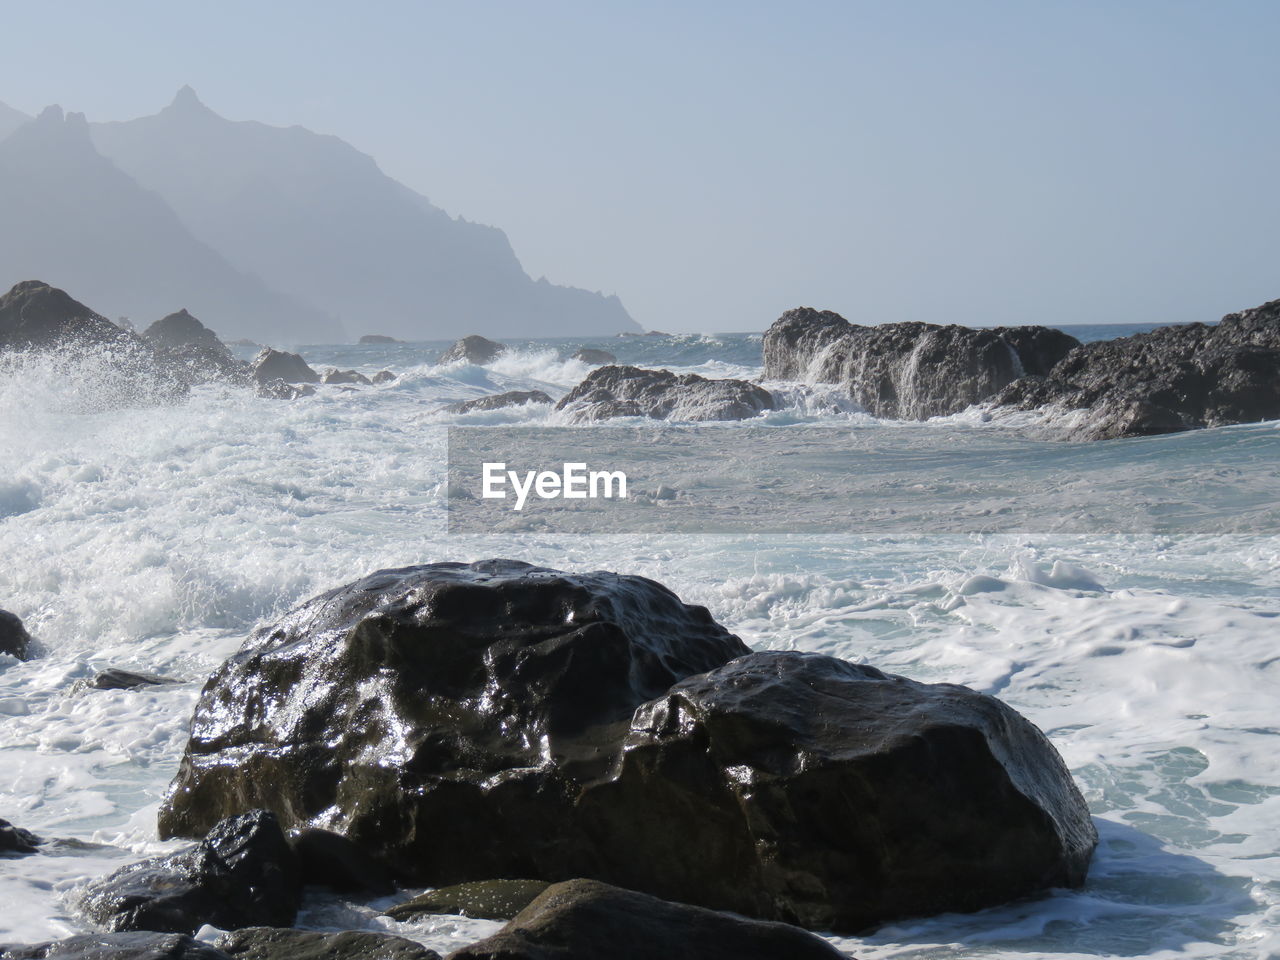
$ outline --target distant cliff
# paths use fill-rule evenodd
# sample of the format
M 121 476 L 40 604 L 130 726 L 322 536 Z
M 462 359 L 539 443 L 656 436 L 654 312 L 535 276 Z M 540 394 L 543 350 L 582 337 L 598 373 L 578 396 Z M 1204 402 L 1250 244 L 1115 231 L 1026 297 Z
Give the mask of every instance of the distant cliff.
M 223 119 L 201 103 L 190 88 L 186 88 L 159 114 L 131 121 L 90 125 L 95 145 L 122 170 L 165 200 L 186 227 L 240 269 L 259 276 L 283 294 L 337 315 L 350 331 L 375 328 L 402 339 L 444 339 L 469 331 L 498 336 L 598 334 L 640 330 L 617 298 L 531 279 L 524 271 L 502 230 L 455 219 L 380 171 L 374 160 L 336 137 L 320 135 L 297 126 L 286 128 Z

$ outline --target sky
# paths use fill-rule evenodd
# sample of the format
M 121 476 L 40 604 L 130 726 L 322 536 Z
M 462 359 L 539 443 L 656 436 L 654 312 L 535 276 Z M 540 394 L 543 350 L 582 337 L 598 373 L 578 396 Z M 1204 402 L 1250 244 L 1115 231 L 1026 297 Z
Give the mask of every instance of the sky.
M 106 121 L 155 113 L 186 83 L 220 115 L 333 133 L 376 158 L 382 169 L 453 214 L 503 228 L 530 275 L 617 295 L 645 328 L 673 331 L 761 330 L 790 306 L 815 305 L 863 324 L 912 320 L 973 325 L 1206 321 L 1280 296 L 1280 2 L 949 0 L 734 2 L 320 2 L 4 2 L 0 100 L 29 114 L 52 102 Z

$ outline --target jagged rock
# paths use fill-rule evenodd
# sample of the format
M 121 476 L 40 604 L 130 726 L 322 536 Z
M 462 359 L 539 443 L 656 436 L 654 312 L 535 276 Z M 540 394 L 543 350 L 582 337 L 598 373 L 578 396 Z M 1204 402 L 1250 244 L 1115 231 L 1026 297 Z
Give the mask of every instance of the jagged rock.
M 81 911 L 94 923 L 110 931 L 147 930 L 191 934 L 207 923 L 225 929 L 264 925 L 287 926 L 294 922 L 300 898 L 301 878 L 295 856 L 274 815 L 259 809 L 218 822 L 196 846 L 173 855 L 135 863 L 88 885 L 80 901 Z
M 30 659 L 32 655 L 32 638 L 26 630 L 20 618 L 10 612 L 0 609 L 0 654 L 7 654 L 23 661 Z
M 371 385 L 372 381 L 367 377 L 354 370 L 341 371 L 331 367 L 325 374 L 323 378 L 323 384 L 350 384 Z
M 0 349 L 46 349 L 68 345 L 83 346 L 92 345 L 129 344 L 132 340 L 128 333 L 60 290 L 40 281 L 32 280 L 18 283 L 0 298 Z
M 344 836 L 317 828 L 304 828 L 291 834 L 290 841 L 307 884 L 325 886 L 340 892 L 355 892 L 366 891 L 381 895 L 393 893 L 396 887 L 388 870 L 359 846 Z
M 317 391 L 315 387 L 309 384 L 297 385 L 288 383 L 282 379 L 274 378 L 256 384 L 256 392 L 258 396 L 270 399 L 294 400 L 315 395 Z
M 396 375 L 392 372 L 385 369 L 374 374 L 372 378 L 372 382 L 374 385 L 395 381 Z
M 405 341 L 390 336 L 373 334 L 368 334 L 360 337 L 359 344 L 399 344 Z
M 181 681 L 151 674 L 131 672 L 114 668 L 110 668 L 98 674 L 89 685 L 94 689 L 101 690 L 118 690 L 179 684 Z
M 550 404 L 555 401 L 545 392 L 538 390 L 530 391 L 511 391 L 453 403 L 442 408 L 444 412 L 455 413 L 466 413 L 476 411 L 484 411 L 532 403 L 543 404 Z
M 845 384 L 852 399 L 875 417 L 921 420 L 955 413 L 989 398 L 1021 376 L 1045 374 L 1080 342 L 1059 330 L 1033 326 L 981 329 L 920 323 L 894 323 L 871 326 L 854 325 L 835 313 L 804 307 L 785 312 L 763 335 L 764 379 Z
M 508 350 L 507 346 L 474 334 L 457 341 L 441 354 L 436 363 L 442 364 L 459 361 L 482 365 L 490 362 Z
M 572 355 L 572 359 L 578 360 L 585 363 L 602 365 L 615 364 L 617 360 L 616 356 L 610 352 L 605 350 L 592 348 L 580 348 Z
M 215 941 L 215 946 L 233 960 L 440 960 L 440 954 L 413 941 L 392 935 L 368 931 L 321 932 L 283 928 L 258 927 L 239 930 L 225 934 Z
M 219 380 L 242 384 L 249 382 L 249 366 L 232 356 L 216 335 L 186 310 L 182 309 L 155 322 L 141 336 L 152 345 L 163 360 L 169 363 L 180 376 L 192 385 Z
M 1082 881 L 1097 837 L 1083 802 L 1058 754 L 1035 727 L 996 699 L 953 685 L 924 685 L 816 654 L 750 652 L 701 608 L 689 606 L 651 580 L 600 573 L 569 575 L 511 560 L 385 570 L 316 598 L 252 637 L 208 682 L 195 712 L 190 743 L 160 813 L 161 836 L 190 835 L 247 806 L 274 810 L 291 825 L 313 824 L 343 834 L 411 885 L 441 886 L 502 876 L 550 880 L 589 875 L 665 898 L 823 929 L 856 931 L 900 917 L 980 908 Z
M 1210 426 L 1280 419 L 1280 304 L 1280 300 L 1224 317 L 1216 326 L 1197 324 L 1166 327 L 1124 338 L 1088 343 L 1075 348 L 1045 376 L 1020 379 L 995 398 L 993 406 L 1026 409 L 1051 406 L 1066 410 L 1089 409 L 1084 424 L 1071 433 L 1075 439 L 1100 439 L 1158 434 Z
M 0 960 L 230 960 L 227 955 L 214 947 L 186 935 L 167 933 L 139 932 L 76 935 L 62 940 L 30 945 L 0 945 Z
M 11 855 L 20 855 L 34 853 L 43 841 L 31 832 L 15 826 L 6 820 L 0 819 L 0 856 Z
M 409 921 L 424 915 L 459 915 L 478 919 L 511 920 L 551 885 L 542 880 L 501 879 L 458 884 L 429 891 L 387 910 L 384 915 L 401 922 Z
M 678 375 L 666 370 L 651 370 L 628 366 L 609 365 L 593 371 L 557 404 L 556 410 L 567 410 L 574 421 L 587 422 L 626 416 L 636 416 L 683 421 L 716 421 L 745 419 L 775 408 L 773 395 L 757 385 L 738 379 L 712 380 L 693 374 Z
M 260 385 L 278 379 L 291 384 L 313 384 L 320 381 L 320 375 L 307 364 L 300 355 L 276 350 L 265 347 L 254 360 L 251 366 L 252 379 Z
M 782 923 L 751 920 L 717 911 L 667 901 L 592 880 L 578 879 L 552 885 L 497 934 L 450 954 L 449 960 L 642 960 L 664 957 L 681 957 L 714 960 L 846 960 L 846 956 L 824 940 L 804 930 Z

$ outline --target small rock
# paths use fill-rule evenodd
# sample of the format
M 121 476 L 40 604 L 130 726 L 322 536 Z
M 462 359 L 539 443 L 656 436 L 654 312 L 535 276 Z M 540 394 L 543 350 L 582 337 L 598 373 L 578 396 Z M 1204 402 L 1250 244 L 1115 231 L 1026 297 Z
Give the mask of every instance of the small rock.
M 490 362 L 509 349 L 504 345 L 477 335 L 471 335 L 458 340 L 439 356 L 437 363 L 442 364 L 459 361 L 482 365 Z
M 316 391 L 315 387 L 309 384 L 298 386 L 288 383 L 281 379 L 277 378 L 258 383 L 256 389 L 258 396 L 270 399 L 293 400 L 314 395 Z
M 383 370 L 376 373 L 372 378 L 372 383 L 376 385 L 393 381 L 396 379 L 396 374 L 387 370 Z
M 37 848 L 43 841 L 29 831 L 15 826 L 6 820 L 0 819 L 0 856 L 9 855 L 23 855 L 37 852 Z
M 572 359 L 578 360 L 585 363 L 601 365 L 617 363 L 617 359 L 615 355 L 608 351 L 592 348 L 581 348 L 572 355 Z
M 430 891 L 387 910 L 385 915 L 397 921 L 404 922 L 423 915 L 447 914 L 479 919 L 511 920 L 550 886 L 549 882 L 538 880 L 501 879 L 458 884 Z
M 21 660 L 25 661 L 31 658 L 32 639 L 26 630 L 20 618 L 6 610 L 0 610 L 0 654 L 7 654 Z
M 253 927 L 226 933 L 215 941 L 215 946 L 227 956 L 239 960 L 440 960 L 440 954 L 415 942 L 392 935 L 368 931 L 320 932 L 285 928 Z
M 443 408 L 444 412 L 461 414 L 476 411 L 484 411 L 532 403 L 543 404 L 550 404 L 555 401 L 547 394 L 539 389 L 530 391 L 511 391 L 499 394 L 490 395 L 450 404 Z
M 359 344 L 397 344 L 405 342 L 390 336 L 373 334 L 368 334 L 360 337 Z
M 677 498 L 679 493 L 677 489 L 665 484 L 660 484 L 654 494 L 654 500 L 673 500 Z
M 182 681 L 150 674 L 138 673 L 112 668 L 98 674 L 90 684 L 93 689 L 102 690 L 117 690 L 130 689 L 147 686 L 157 686 L 178 684 Z
M 277 379 L 289 383 L 300 383 L 313 384 L 320 381 L 320 375 L 307 364 L 300 355 L 272 349 L 268 347 L 263 349 L 254 360 L 251 367 L 252 377 L 257 384 L 264 384 Z
M 745 919 L 736 915 L 667 901 L 596 881 L 579 879 L 553 884 L 496 934 L 451 954 L 449 960 L 652 960 L 665 957 L 707 960 L 849 960 L 822 938 L 789 924 Z
M 341 371 L 331 368 L 324 374 L 323 383 L 328 384 L 350 384 L 371 385 L 372 381 L 367 377 L 354 370 Z

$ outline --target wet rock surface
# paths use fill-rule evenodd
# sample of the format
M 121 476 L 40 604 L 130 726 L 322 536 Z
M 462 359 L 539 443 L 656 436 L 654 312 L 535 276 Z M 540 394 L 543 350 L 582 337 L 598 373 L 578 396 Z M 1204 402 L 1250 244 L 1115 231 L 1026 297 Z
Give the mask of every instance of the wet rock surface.
M 383 370 L 374 374 L 372 378 L 372 383 L 376 385 L 394 381 L 397 377 L 395 373 L 387 370 Z
M 13 855 L 22 855 L 36 853 L 43 840 L 29 831 L 16 826 L 4 819 L 0 819 L 0 856 Z
M 101 690 L 120 690 L 162 686 L 177 684 L 181 681 L 152 674 L 132 672 L 114 668 L 110 668 L 98 674 L 89 685 L 92 689 Z
M 258 927 L 239 930 L 225 934 L 215 941 L 215 945 L 225 956 L 239 960 L 439 960 L 439 954 L 413 941 L 392 935 L 368 931 L 321 932 L 282 928 Z
M 256 384 L 256 392 L 259 396 L 269 399 L 292 400 L 313 396 L 317 393 L 315 386 L 308 384 L 295 385 L 278 378 L 274 378 Z
M 821 938 L 794 926 L 746 919 L 726 913 L 671 902 L 595 881 L 578 879 L 552 885 L 497 934 L 450 954 L 450 960 L 620 960 L 649 960 L 660 957 L 682 957 L 715 960 L 842 960 L 846 956 Z
M 457 341 L 444 351 L 436 362 L 440 364 L 461 361 L 482 365 L 490 362 L 507 351 L 507 346 L 478 335 L 470 335 Z
M 26 661 L 31 658 L 33 642 L 21 619 L 10 612 L 0 609 L 0 653 L 15 657 L 20 660 Z
M 897 918 L 980 908 L 1083 880 L 1097 837 L 1083 801 L 1056 751 L 1035 727 L 996 699 L 951 684 L 924 685 L 818 654 L 752 653 L 707 614 L 647 579 L 602 573 L 567 574 L 511 560 L 385 570 L 314 599 L 255 636 L 209 680 L 197 709 L 188 748 L 159 818 L 162 836 L 192 835 L 248 806 L 273 810 L 290 826 L 320 826 L 348 838 L 408 884 L 437 887 L 503 876 L 555 881 L 586 875 L 673 900 L 821 929 L 858 931 Z
M 343 371 L 335 369 L 330 369 L 323 375 L 323 384 L 348 384 L 371 385 L 372 381 L 367 377 L 354 370 Z
M 0 945 L 0 960 L 229 960 L 228 956 L 214 947 L 186 935 L 149 932 L 119 932 L 115 933 L 80 935 L 56 941 L 30 945 Z
M 450 404 L 443 408 L 446 413 L 464 413 L 490 410 L 533 403 L 540 404 L 550 404 L 555 402 L 552 397 L 540 390 L 529 391 L 509 391 Z
M 263 349 L 252 362 L 251 373 L 253 380 L 258 384 L 266 384 L 274 380 L 280 380 L 287 384 L 314 384 L 320 381 L 320 375 L 307 364 L 300 355 L 277 350 L 268 347 Z
M 1103 439 L 1160 434 L 1189 429 L 1280 418 L 1280 300 L 1227 316 L 1217 325 L 1194 324 L 1168 327 L 1119 339 L 1088 343 L 1074 349 L 1044 377 L 1028 377 L 1009 386 L 994 400 L 994 406 L 1033 409 L 1049 405 L 1065 410 L 1086 409 L 1089 414 L 1071 435 L 1077 439 Z
M 89 885 L 80 899 L 80 909 L 88 919 L 105 930 L 193 933 L 206 923 L 226 930 L 259 925 L 286 926 L 294 922 L 299 902 L 302 880 L 294 854 L 273 814 L 257 810 L 218 822 L 196 846 L 182 852 L 133 864 Z
M 617 358 L 613 353 L 601 349 L 584 347 L 579 349 L 572 355 L 572 359 L 578 360 L 585 363 L 603 365 L 616 364 Z
M 498 920 L 511 920 L 551 885 L 545 880 L 499 879 L 458 884 L 427 892 L 387 910 L 385 915 L 402 922 L 426 915 L 459 915 L 471 918 Z
M 290 841 L 307 886 L 324 886 L 339 892 L 353 893 L 362 892 L 384 895 L 394 892 L 395 884 L 389 871 L 376 859 L 358 845 L 342 835 L 315 828 L 305 828 L 291 834 Z
M 652 370 L 628 366 L 609 365 L 593 371 L 558 403 L 556 409 L 567 411 L 572 419 L 581 423 L 630 416 L 686 421 L 724 421 L 745 419 L 774 408 L 774 398 L 767 390 L 746 381 L 734 379 L 712 380 L 693 374 L 678 375 L 666 370 Z
M 981 329 L 920 323 L 896 323 L 868 326 L 852 324 L 836 313 L 804 307 L 787 311 L 765 332 L 763 343 L 765 379 L 844 384 L 853 400 L 875 417 L 921 420 L 951 414 L 988 399 L 1021 376 L 1045 374 L 1080 342 L 1061 331 L 1035 326 Z
M 216 335 L 186 310 L 182 309 L 150 325 L 142 334 L 142 338 L 150 344 L 162 360 L 181 378 L 191 385 L 219 381 L 241 384 L 249 382 L 249 366 L 233 357 Z

